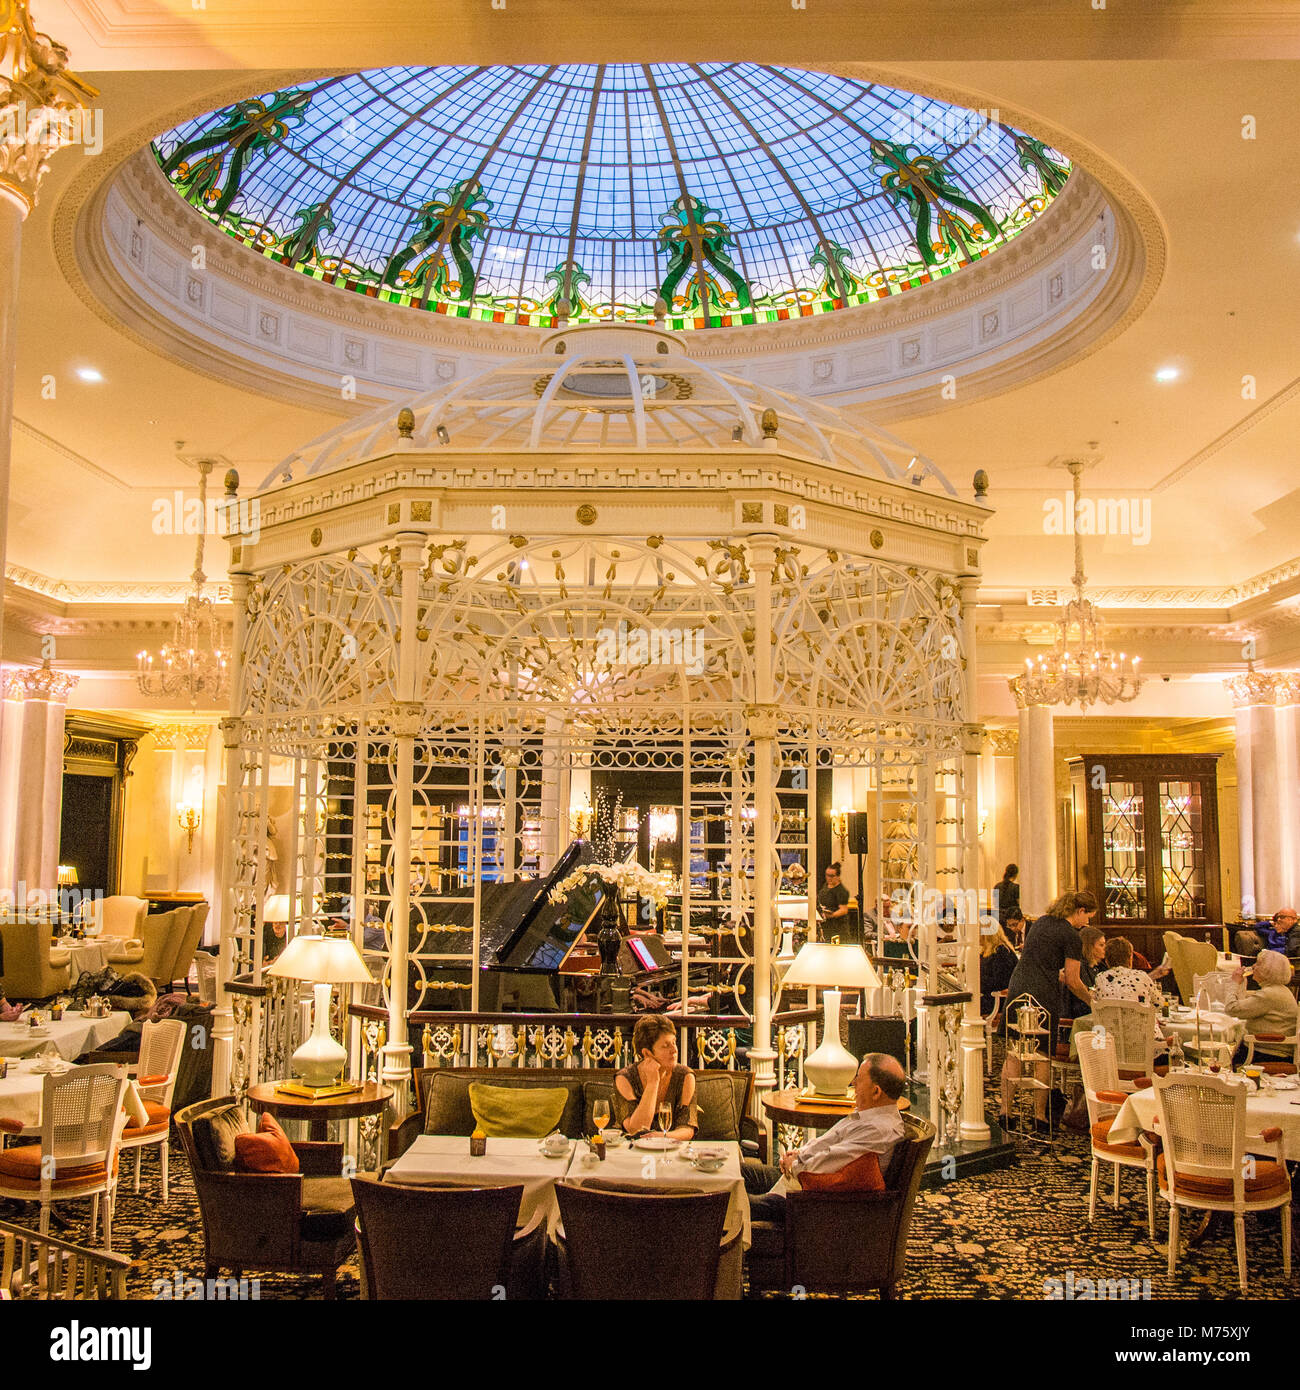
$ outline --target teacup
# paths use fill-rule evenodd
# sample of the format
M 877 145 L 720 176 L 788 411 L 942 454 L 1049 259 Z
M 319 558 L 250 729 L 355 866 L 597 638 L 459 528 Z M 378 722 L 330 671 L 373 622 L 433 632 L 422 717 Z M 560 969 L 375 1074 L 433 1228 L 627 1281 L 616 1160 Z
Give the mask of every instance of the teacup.
M 622 1144 L 626 1136 L 621 1128 L 608 1128 L 601 1131 L 607 1145 L 612 1147 Z
M 705 1172 L 713 1172 L 718 1170 L 725 1164 L 726 1158 L 725 1154 L 709 1149 L 696 1149 L 690 1160 L 696 1168 Z

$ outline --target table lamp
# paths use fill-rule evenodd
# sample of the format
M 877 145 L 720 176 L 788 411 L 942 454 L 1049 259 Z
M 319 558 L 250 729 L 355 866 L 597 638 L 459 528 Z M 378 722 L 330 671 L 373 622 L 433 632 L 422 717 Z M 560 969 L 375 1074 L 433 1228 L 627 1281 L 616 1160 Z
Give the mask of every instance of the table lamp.
M 842 988 L 880 988 L 881 981 L 861 945 L 809 942 L 802 946 L 782 981 L 783 986 L 823 987 L 823 1014 L 822 1037 L 819 1047 L 805 1060 L 804 1071 L 817 1095 L 843 1098 L 858 1069 L 859 1061 L 840 1044 L 839 1015 Z
M 371 982 L 373 978 L 350 936 L 297 935 L 267 970 L 268 975 L 308 981 L 314 985 L 314 1016 L 312 1034 L 294 1053 L 291 1066 L 305 1087 L 313 1091 L 328 1089 L 336 1093 L 347 1059 L 346 1050 L 331 1037 L 329 1025 L 332 985 Z

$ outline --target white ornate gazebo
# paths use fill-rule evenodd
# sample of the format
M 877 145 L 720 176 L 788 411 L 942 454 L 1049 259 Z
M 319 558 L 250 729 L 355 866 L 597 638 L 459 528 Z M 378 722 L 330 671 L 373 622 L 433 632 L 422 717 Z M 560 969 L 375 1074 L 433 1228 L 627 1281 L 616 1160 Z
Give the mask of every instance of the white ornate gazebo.
M 348 920 L 360 945 L 369 909 L 387 1019 L 381 1074 L 406 1095 L 410 990 L 455 989 L 470 1011 L 477 1009 L 482 877 L 547 871 L 570 838 L 570 813 L 597 774 L 648 769 L 672 775 L 681 827 L 709 821 L 724 850 L 708 873 L 682 875 L 682 923 L 698 908 L 717 908 L 728 936 L 694 953 L 684 932 L 684 964 L 725 955 L 754 1034 L 750 1060 L 760 1088 L 772 1086 L 778 840 L 813 851 L 819 782 L 851 774 L 870 813 L 874 895 L 974 887 L 977 728 L 970 724 L 973 616 L 986 504 L 960 499 L 937 468 L 896 439 L 812 402 L 713 370 L 687 356 L 682 338 L 655 325 L 560 328 L 535 353 L 333 430 L 282 463 L 237 511 L 256 531 L 230 540 L 238 667 L 226 733 L 229 864 L 221 896 L 222 985 L 219 1068 L 239 1088 L 284 1068 L 297 1015 L 262 972 L 264 909 L 272 878 L 266 829 L 273 783 L 289 784 L 295 813 L 277 841 L 278 891 L 289 893 L 291 925 L 323 914 Z M 978 925 L 965 921 L 955 976 L 977 995 L 930 1043 L 952 1091 L 962 1048 L 961 1137 L 982 1136 L 983 1029 L 978 1016 Z M 942 991 L 931 913 L 919 936 L 923 986 Z M 448 860 L 444 812 L 453 801 L 466 832 Z M 437 921 L 433 901 L 460 903 L 456 926 Z

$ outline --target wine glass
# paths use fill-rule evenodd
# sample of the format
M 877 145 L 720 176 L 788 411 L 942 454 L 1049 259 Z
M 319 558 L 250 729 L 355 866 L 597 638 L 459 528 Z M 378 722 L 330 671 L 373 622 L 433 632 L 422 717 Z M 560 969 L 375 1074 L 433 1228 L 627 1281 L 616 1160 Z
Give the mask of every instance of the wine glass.
M 598 1099 L 593 1102 L 592 1111 L 592 1119 L 597 1133 L 601 1133 L 608 1126 L 610 1119 L 610 1105 L 608 1101 L 603 1099 Z
M 666 1137 L 672 1127 L 673 1111 L 672 1105 L 666 1101 L 658 1104 L 657 1114 L 661 1130 Z

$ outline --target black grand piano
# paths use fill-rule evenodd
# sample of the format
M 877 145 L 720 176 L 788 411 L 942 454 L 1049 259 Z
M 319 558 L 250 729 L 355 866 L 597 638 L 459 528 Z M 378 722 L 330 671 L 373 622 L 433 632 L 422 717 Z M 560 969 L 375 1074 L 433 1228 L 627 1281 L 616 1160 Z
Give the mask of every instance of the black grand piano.
M 479 1012 L 595 1012 L 610 1007 L 608 977 L 599 977 L 600 957 L 594 940 L 606 894 L 598 879 L 572 892 L 561 905 L 549 901 L 553 887 L 582 865 L 597 862 L 589 841 L 572 841 L 545 879 L 480 885 Z M 435 929 L 440 926 L 470 927 L 473 920 L 473 903 L 423 897 L 411 920 L 409 1007 L 413 1010 L 441 1011 L 470 1008 L 470 967 L 418 958 L 465 951 L 466 932 Z M 625 939 L 618 958 L 623 985 L 653 984 L 658 990 L 674 990 L 679 976 L 658 935 Z

